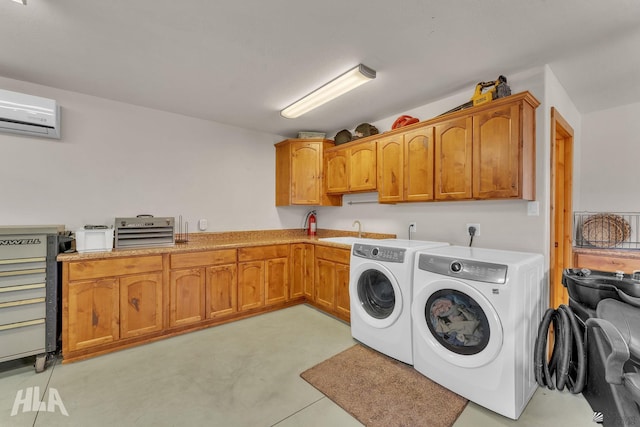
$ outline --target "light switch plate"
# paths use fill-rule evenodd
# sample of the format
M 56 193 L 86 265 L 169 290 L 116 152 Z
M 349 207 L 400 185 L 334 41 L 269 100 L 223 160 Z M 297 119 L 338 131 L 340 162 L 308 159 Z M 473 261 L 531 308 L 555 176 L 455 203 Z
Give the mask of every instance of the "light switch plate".
M 208 227 L 208 223 L 207 219 L 200 219 L 198 223 L 199 230 L 201 231 L 205 231 Z
M 537 201 L 529 201 L 527 205 L 527 215 L 530 216 L 539 216 L 539 202 Z

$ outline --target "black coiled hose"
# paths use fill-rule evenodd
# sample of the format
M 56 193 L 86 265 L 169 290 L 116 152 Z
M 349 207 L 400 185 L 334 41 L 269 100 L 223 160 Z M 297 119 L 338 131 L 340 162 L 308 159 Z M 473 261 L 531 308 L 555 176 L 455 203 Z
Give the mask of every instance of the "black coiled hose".
M 539 327 L 534 350 L 535 376 L 537 382 L 541 387 L 545 386 L 552 390 L 556 388 L 562 391 L 566 385 L 570 392 L 576 394 L 580 393 L 584 387 L 586 375 L 586 361 L 583 334 L 577 319 L 570 307 L 561 304 L 557 309 L 548 309 L 545 313 Z M 546 362 L 548 330 L 553 323 L 554 338 L 553 349 L 550 361 Z M 555 374 L 555 385 L 553 380 Z

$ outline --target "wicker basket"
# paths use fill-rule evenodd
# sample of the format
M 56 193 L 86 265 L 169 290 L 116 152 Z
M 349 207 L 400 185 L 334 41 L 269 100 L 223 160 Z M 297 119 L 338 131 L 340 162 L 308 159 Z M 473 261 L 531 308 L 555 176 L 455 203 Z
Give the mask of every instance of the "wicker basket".
M 609 213 L 602 213 L 590 216 L 584 221 L 582 229 L 582 235 L 585 240 L 593 246 L 603 248 L 616 246 L 629 238 L 630 234 L 630 224 L 621 216 Z

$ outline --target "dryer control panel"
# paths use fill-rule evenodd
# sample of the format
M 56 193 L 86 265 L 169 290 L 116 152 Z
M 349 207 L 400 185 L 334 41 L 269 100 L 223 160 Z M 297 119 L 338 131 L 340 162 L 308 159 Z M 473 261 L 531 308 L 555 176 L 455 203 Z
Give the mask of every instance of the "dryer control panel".
M 474 260 L 462 259 L 425 254 L 419 254 L 418 268 L 422 270 L 462 279 L 478 281 L 497 284 L 505 284 L 508 268 L 506 265 L 492 263 Z
M 353 244 L 353 255 L 363 258 L 387 262 L 404 263 L 406 249 L 363 244 Z

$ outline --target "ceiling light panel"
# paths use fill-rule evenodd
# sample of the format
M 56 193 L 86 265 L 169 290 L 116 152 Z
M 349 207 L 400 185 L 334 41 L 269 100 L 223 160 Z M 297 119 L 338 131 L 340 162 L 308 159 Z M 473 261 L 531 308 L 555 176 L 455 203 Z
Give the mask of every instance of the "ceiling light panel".
M 362 64 L 358 65 L 302 98 L 281 111 L 281 115 L 286 118 L 296 118 L 353 89 L 376 78 L 376 71 Z

